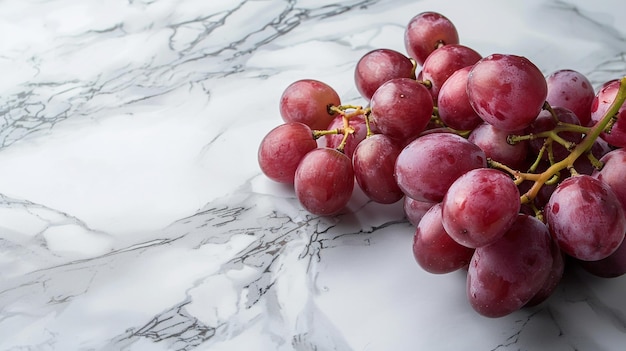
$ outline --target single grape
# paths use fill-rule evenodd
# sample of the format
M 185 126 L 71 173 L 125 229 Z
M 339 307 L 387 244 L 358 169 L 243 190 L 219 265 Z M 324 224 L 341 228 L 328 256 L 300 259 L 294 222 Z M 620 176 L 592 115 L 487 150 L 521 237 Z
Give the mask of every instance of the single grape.
M 354 133 L 348 135 L 343 152 L 352 159 L 354 151 L 359 143 L 365 139 L 367 132 L 365 118 L 362 114 L 349 118 L 349 125 L 354 129 Z M 328 134 L 323 137 L 326 147 L 333 148 L 338 148 L 344 138 L 344 134 Z M 343 120 L 343 116 L 337 115 L 331 122 L 326 129 L 331 130 L 344 127 Z
M 626 231 L 626 218 L 618 198 L 608 185 L 598 179 L 588 175 L 571 176 L 562 181 L 554 191 L 544 210 L 546 221 L 552 234 L 562 251 L 575 258 L 586 261 L 596 261 L 607 257 L 616 250 L 624 238 Z
M 626 239 L 620 245 L 617 250 L 607 257 L 597 261 L 579 261 L 580 265 L 588 272 L 596 276 L 604 278 L 614 278 L 626 274 Z
M 395 170 L 395 178 L 401 190 L 408 196 L 419 201 L 436 202 L 442 201 L 450 185 L 461 175 L 473 169 L 487 167 L 486 155 L 479 147 L 458 135 L 450 133 L 432 133 L 418 138 L 409 143 L 401 152 L 396 161 Z
M 285 89 L 281 96 L 279 105 L 282 118 L 286 122 L 301 122 L 316 130 L 322 130 L 327 128 L 334 116 L 329 110 L 329 106 L 340 106 L 340 98 L 334 89 L 325 83 L 311 79 L 304 79 L 292 83 Z
M 588 79 L 582 73 L 569 69 L 561 69 L 550 74 L 546 79 L 548 90 L 546 100 L 552 107 L 563 107 L 572 111 L 579 119 L 581 125 L 588 126 L 591 120 L 591 107 L 595 94 L 594 88 Z
M 468 66 L 455 71 L 442 85 L 438 95 L 437 104 L 439 116 L 444 124 L 449 127 L 458 130 L 472 130 L 482 123 L 483 121 L 474 110 L 470 104 L 467 92 L 467 79 L 472 66 Z
M 510 176 L 499 170 L 487 168 L 479 168 L 471 170 L 457 178 L 452 184 L 444 197 L 442 206 L 443 212 L 443 225 L 447 233 L 460 244 L 468 247 L 475 248 L 488 245 L 496 241 L 503 236 L 508 229 L 512 226 L 520 210 L 520 192 Z
M 617 197 L 624 210 L 626 210 L 626 184 L 625 180 L 626 170 L 626 150 L 620 148 L 611 151 L 605 154 L 600 160 L 603 164 L 602 170 L 597 170 L 592 173 L 592 176 L 600 180 L 604 183 L 608 185 Z
M 422 65 L 430 54 L 442 45 L 453 44 L 459 44 L 459 39 L 457 29 L 451 21 L 446 17 L 438 13 L 429 11 L 420 13 L 413 17 L 409 22 L 405 30 L 404 37 L 404 41 L 405 47 L 409 56 L 416 60 L 418 65 Z
M 537 117 L 525 131 L 526 134 L 536 134 L 552 130 L 558 125 L 551 113 L 547 110 L 542 110 Z M 552 107 L 560 123 L 566 123 L 576 125 L 581 125 L 581 123 L 576 115 L 571 110 L 561 107 Z M 562 145 L 554 141 L 552 143 L 552 152 L 556 161 L 561 160 L 568 156 L 570 152 Z M 581 133 L 577 132 L 562 132 L 557 135 L 565 140 L 577 144 L 581 141 L 583 137 Z M 538 154 L 545 142 L 547 138 L 537 138 L 529 141 L 529 146 L 533 154 Z M 544 160 L 549 160 L 547 151 L 542 156 Z
M 427 88 L 413 79 L 405 78 L 397 78 L 388 81 L 379 87 L 371 99 L 371 119 L 381 133 L 401 142 L 415 138 L 425 129 L 431 119 L 433 107 L 433 102 L 430 94 Z
M 467 266 L 472 257 L 474 250 L 459 244 L 448 235 L 442 224 L 442 206 L 440 202 L 432 206 L 425 214 L 417 226 L 413 241 L 413 253 L 416 260 L 421 267 L 428 272 L 436 274 L 450 273 L 459 269 Z
M 614 149 L 602 138 L 597 138 L 594 142 L 590 150 L 596 159 L 601 159 L 605 155 Z M 590 161 L 589 158 L 583 155 L 576 159 L 574 163 L 574 167 L 578 173 L 582 174 L 586 174 L 590 175 L 597 170 L 594 166 Z
M 410 59 L 403 54 L 394 50 L 388 49 L 376 49 L 365 54 L 358 62 L 356 66 L 354 76 L 357 89 L 364 99 L 370 100 L 375 92 L 381 85 L 389 80 L 396 78 L 412 78 L 414 74 L 413 64 Z
M 512 55 L 494 54 L 482 59 L 474 65 L 469 75 L 467 89 L 470 103 L 481 118 L 486 122 L 501 130 L 510 131 L 523 130 L 533 122 L 543 107 L 547 93 L 547 84 L 542 72 L 530 61 L 524 57 Z
M 606 113 L 617 95 L 620 84 L 620 80 L 613 80 L 604 84 L 603 86 L 596 95 L 593 100 L 591 110 L 591 124 L 594 124 L 600 121 Z M 626 147 L 626 122 L 623 121 L 626 119 L 626 103 L 618 111 L 617 116 L 617 120 L 613 126 L 610 133 L 602 132 L 601 137 L 611 145 L 618 147 Z
M 424 215 L 435 203 L 433 202 L 421 201 L 405 196 L 403 204 L 403 209 L 407 218 L 412 225 L 417 226 Z
M 313 136 L 312 130 L 307 125 L 296 122 L 291 122 L 280 125 L 271 130 L 262 140 L 259 146 L 258 153 L 258 163 L 263 173 L 269 178 L 277 182 L 291 184 L 294 182 L 294 178 L 298 165 L 304 156 L 309 152 L 317 148 L 317 143 Z
M 379 203 L 388 204 L 394 203 L 400 200 L 404 195 L 396 183 L 393 172 L 396 160 L 401 150 L 400 146 L 388 137 L 382 134 L 376 134 L 362 141 L 356 148 L 353 158 L 353 167 L 357 183 L 366 195 L 372 200 Z
M 294 187 L 296 196 L 305 209 L 315 215 L 327 216 L 339 213 L 347 204 L 351 197 L 354 187 L 354 174 L 350 158 L 336 149 L 326 148 L 318 148 L 306 154 L 297 168 L 294 180 Z
M 513 144 L 508 143 L 507 139 L 510 134 L 521 134 L 521 131 L 515 132 L 509 132 L 498 129 L 487 123 L 483 122 L 474 128 L 467 139 L 481 148 L 489 159 L 502 163 L 514 169 L 521 170 L 528 155 L 528 150 L 527 141 L 523 141 Z
M 442 86 L 451 75 L 458 70 L 465 67 L 472 66 L 482 58 L 480 54 L 469 47 L 458 44 L 452 44 L 444 46 L 430 54 L 423 64 L 422 73 L 422 79 L 430 82 L 431 86 L 429 90 L 435 102 L 437 101 L 440 90 Z
M 481 315 L 489 317 L 502 317 L 520 309 L 538 293 L 548 278 L 553 265 L 553 260 L 551 250 L 551 239 L 547 226 L 534 217 L 523 214 L 519 214 L 511 227 L 501 239 L 490 245 L 482 247 L 476 249 L 468 268 L 466 292 L 471 306 Z

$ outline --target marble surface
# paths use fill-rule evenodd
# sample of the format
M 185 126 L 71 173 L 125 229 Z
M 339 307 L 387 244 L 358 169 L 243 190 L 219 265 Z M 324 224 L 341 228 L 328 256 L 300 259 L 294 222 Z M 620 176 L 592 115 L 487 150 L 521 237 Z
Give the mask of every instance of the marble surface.
M 338 91 L 345 103 L 362 103 L 353 84 L 353 67 L 364 52 L 381 47 L 404 51 L 402 35 L 410 17 L 431 9 L 447 15 L 459 29 L 461 42 L 483 54 L 510 53 L 527 56 L 547 74 L 564 67 L 584 72 L 595 85 L 626 74 L 626 3 L 620 0 L 596 2 L 577 0 L 492 1 L 291 0 L 139 0 L 117 1 L 83 0 L 8 0 L 0 2 L 0 269 L 0 350 L 370 350 L 617 350 L 626 343 L 626 278 L 598 279 L 578 270 L 570 271 L 553 296 L 543 304 L 496 320 L 478 316 L 466 302 L 463 273 L 440 276 L 426 273 L 417 266 L 410 251 L 414 229 L 405 221 L 400 204 L 376 205 L 357 192 L 344 213 L 330 219 L 311 216 L 300 208 L 290 188 L 270 182 L 260 173 L 256 160 L 257 145 L 265 133 L 281 122 L 277 101 L 285 86 L 300 78 L 324 80 Z

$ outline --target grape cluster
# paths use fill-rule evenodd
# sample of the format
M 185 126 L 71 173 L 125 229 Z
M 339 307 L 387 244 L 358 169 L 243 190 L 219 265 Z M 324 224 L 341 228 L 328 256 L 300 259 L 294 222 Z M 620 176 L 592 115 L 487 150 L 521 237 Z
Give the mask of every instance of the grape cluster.
M 292 185 L 303 208 L 315 215 L 332 216 L 345 209 L 356 185 L 374 202 L 388 204 L 404 201 L 404 215 L 416 227 L 412 250 L 417 263 L 428 272 L 438 274 L 467 270 L 466 292 L 470 305 L 483 316 L 502 317 L 524 307 L 537 305 L 549 297 L 560 281 L 567 264 L 577 264 L 599 277 L 616 277 L 626 273 L 626 183 L 623 179 L 626 169 L 626 77 L 606 82 L 597 92 L 583 74 L 566 68 L 546 76 L 527 57 L 495 53 L 484 57 L 474 50 L 459 43 L 457 30 L 451 20 L 436 12 L 422 12 L 411 19 L 405 30 L 406 54 L 389 49 L 376 49 L 364 55 L 355 66 L 354 82 L 367 106 L 342 105 L 335 89 L 313 78 L 296 81 L 285 89 L 280 100 L 280 112 L 284 123 L 268 133 L 259 145 L 258 158 L 261 171 L 272 180 Z

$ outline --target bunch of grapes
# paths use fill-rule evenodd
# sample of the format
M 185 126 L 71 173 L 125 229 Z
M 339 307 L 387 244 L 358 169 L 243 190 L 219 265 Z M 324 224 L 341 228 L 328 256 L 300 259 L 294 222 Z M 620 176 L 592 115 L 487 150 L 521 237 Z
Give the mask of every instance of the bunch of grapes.
M 562 277 L 566 264 L 574 263 L 601 277 L 616 277 L 626 273 L 626 182 L 622 181 L 626 168 L 626 77 L 608 81 L 596 92 L 587 78 L 577 71 L 562 68 L 546 77 L 528 58 L 509 54 L 493 54 L 484 57 L 471 48 L 460 44 L 456 28 L 448 18 L 435 12 L 422 12 L 411 19 L 405 30 L 406 54 L 389 49 L 376 49 L 364 55 L 354 67 L 355 86 L 366 102 L 365 106 L 342 105 L 338 93 L 325 83 L 311 79 L 298 80 L 286 88 L 280 99 L 280 113 L 285 123 L 270 131 L 261 142 L 258 153 L 259 168 L 273 181 L 292 184 L 300 204 L 313 215 L 332 216 L 345 209 L 356 184 L 373 201 L 387 205 L 403 200 L 405 216 L 416 228 L 412 248 L 417 264 L 430 273 L 441 274 L 463 269 L 467 271 L 466 297 L 477 312 L 488 317 L 501 317 L 527 306 L 538 305 L 550 296 Z

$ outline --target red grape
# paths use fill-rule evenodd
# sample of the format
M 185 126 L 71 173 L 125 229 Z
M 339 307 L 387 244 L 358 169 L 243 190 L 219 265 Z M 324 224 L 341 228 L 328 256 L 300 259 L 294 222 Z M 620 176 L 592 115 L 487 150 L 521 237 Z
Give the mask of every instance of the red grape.
M 483 122 L 483 121 L 474 110 L 470 104 L 467 92 L 467 79 L 472 66 L 468 66 L 460 69 L 453 73 L 442 85 L 438 95 L 437 104 L 439 116 L 444 124 L 451 128 L 458 130 L 472 130 Z
M 458 44 L 459 40 L 458 33 L 455 26 L 447 17 L 435 12 L 422 12 L 411 19 L 406 27 L 404 35 L 404 41 L 405 47 L 410 57 L 414 58 L 419 65 L 422 65 L 428 56 L 440 46 L 450 44 Z
M 417 137 L 426 127 L 431 119 L 433 107 L 433 102 L 430 94 L 427 88 L 413 79 L 405 78 L 395 78 L 381 85 L 374 94 L 371 101 L 371 119 L 381 133 L 399 141 L 406 141 Z
M 526 307 L 530 307 L 535 306 L 541 303 L 551 296 L 561 280 L 565 269 L 565 258 L 558 245 L 554 240 L 551 240 L 551 251 L 553 262 L 550 272 L 539 291 L 523 306 Z
M 537 116 L 543 107 L 547 93 L 547 84 L 542 72 L 530 61 L 524 57 L 512 55 L 493 54 L 482 59 L 472 67 L 468 79 L 467 91 L 471 105 L 482 119 L 497 128 L 507 131 L 521 130 L 529 126 Z
M 626 231 L 626 218 L 618 198 L 608 185 L 598 179 L 588 175 L 571 176 L 563 181 L 556 188 L 546 206 L 544 211 L 547 223 L 553 236 L 558 243 L 562 251 L 575 258 L 586 261 L 596 261 L 607 257 L 616 250 L 624 238 Z
M 292 184 L 298 165 L 304 156 L 309 152 L 317 148 L 317 143 L 313 137 L 312 130 L 304 124 L 296 122 L 291 122 L 276 127 L 267 134 L 261 141 L 258 151 L 258 163 L 263 173 L 269 178 L 277 182 Z
M 602 170 L 597 170 L 591 174 L 593 177 L 599 179 L 610 187 L 617 197 L 624 210 L 626 210 L 626 184 L 625 180 L 626 170 L 626 150 L 620 148 L 610 151 L 599 159 L 603 164 Z
M 443 200 L 443 225 L 447 233 L 458 243 L 468 247 L 475 248 L 490 244 L 498 240 L 510 228 L 517 217 L 520 209 L 520 192 L 510 176 L 501 171 L 488 168 L 480 168 L 471 170 L 457 178 L 448 190 Z
M 500 130 L 487 123 L 483 123 L 474 128 L 467 139 L 481 148 L 489 159 L 505 164 L 514 169 L 521 169 L 528 155 L 528 147 L 526 141 L 521 141 L 512 145 L 508 143 L 507 138 L 510 134 L 518 134 L 520 133 Z
M 460 176 L 470 170 L 487 166 L 485 153 L 477 146 L 458 135 L 449 133 L 434 133 L 419 137 L 407 145 L 401 152 L 396 162 L 395 173 L 396 180 L 399 186 L 406 195 L 420 201 L 435 202 L 442 201 L 446 192 L 451 184 Z
M 412 225 L 417 226 L 424 215 L 435 203 L 434 202 L 420 201 L 407 196 L 404 197 L 403 209 L 407 218 Z
M 596 276 L 604 278 L 614 278 L 626 274 L 626 239 L 620 245 L 617 250 L 607 257 L 597 261 L 579 261 L 580 265 L 588 272 Z
M 589 80 L 582 74 L 576 71 L 569 69 L 563 69 L 554 72 L 546 78 L 548 90 L 546 101 L 553 107 L 563 107 L 572 111 L 578 118 L 581 124 L 585 126 L 589 125 L 591 118 L 591 107 L 595 92 L 593 87 Z
M 502 317 L 520 309 L 537 294 L 550 274 L 553 263 L 551 251 L 551 239 L 546 225 L 534 217 L 523 214 L 519 214 L 512 226 L 501 239 L 490 245 L 482 247 L 476 249 L 469 266 L 467 278 L 467 296 L 472 307 L 480 314 L 489 317 Z
M 316 130 L 326 129 L 334 117 L 329 111 L 329 106 L 340 106 L 340 98 L 333 88 L 322 82 L 311 79 L 304 79 L 295 82 L 289 85 L 282 94 L 279 105 L 282 118 L 286 122 L 301 122 Z
M 357 183 L 366 195 L 372 200 L 379 203 L 388 204 L 394 203 L 400 200 L 404 195 L 398 186 L 393 175 L 395 162 L 401 150 L 400 146 L 388 137 L 382 134 L 376 134 L 362 141 L 356 148 L 353 158 L 353 167 Z
M 413 64 L 410 59 L 401 53 L 390 49 L 376 49 L 365 54 L 357 63 L 354 76 L 357 89 L 365 99 L 370 100 L 377 89 L 384 83 L 389 80 L 396 78 L 412 78 L 414 73 L 413 70 Z
M 474 250 L 459 244 L 448 235 L 442 224 L 442 207 L 441 203 L 437 203 L 430 208 L 425 214 L 417 226 L 413 241 L 413 253 L 416 260 L 423 269 L 431 273 L 438 274 L 449 273 L 467 266 L 472 257 Z
M 451 75 L 459 69 L 470 66 L 472 66 L 482 58 L 480 54 L 471 48 L 458 44 L 452 44 L 444 46 L 430 54 L 423 64 L 422 73 L 422 79 L 430 82 L 431 86 L 429 90 L 432 96 L 434 101 L 437 101 L 441 87 Z
M 336 149 L 326 148 L 318 148 L 308 153 L 301 161 L 296 171 L 294 182 L 294 187 L 297 198 L 306 210 L 313 214 L 326 216 L 336 214 L 346 206 L 352 194 L 354 187 L 354 174 L 350 158 Z
M 604 85 L 596 95 L 593 100 L 591 110 L 591 123 L 594 124 L 600 121 L 608 110 L 610 106 L 616 98 L 620 84 L 620 80 L 613 80 L 604 84 Z M 601 137 L 610 144 L 617 147 L 626 147 L 626 122 L 624 121 L 626 118 L 626 103 L 619 110 L 617 114 L 617 120 L 613 126 L 610 133 L 602 132 Z

